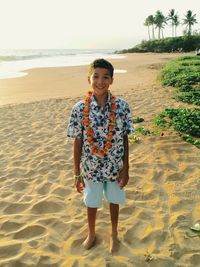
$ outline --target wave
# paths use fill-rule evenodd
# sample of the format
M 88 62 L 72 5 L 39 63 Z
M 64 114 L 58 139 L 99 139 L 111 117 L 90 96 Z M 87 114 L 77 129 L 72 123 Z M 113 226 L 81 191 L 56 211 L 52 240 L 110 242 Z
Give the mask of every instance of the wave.
M 0 56 L 0 61 L 12 61 L 25 60 L 37 58 L 42 56 L 35 55 L 23 56 L 10 55 L 12 56 Z
M 87 55 L 91 55 L 97 53 L 103 53 L 110 54 L 114 51 L 110 49 L 44 49 L 38 50 L 40 49 L 36 50 L 0 50 L 0 62 L 7 61 L 14 61 L 27 60 L 43 58 L 59 57 Z
M 55 55 L 56 54 L 52 55 L 47 55 L 49 54 L 45 55 L 44 54 L 30 55 L 18 56 L 16 55 L 4 56 L 0 55 L 0 62 L 3 61 L 13 61 L 26 60 L 35 59 L 42 58 L 46 58 L 58 56 L 73 56 L 77 54 L 75 54 L 70 53 L 72 54 L 62 55 L 64 54 L 57 55 L 59 54 Z
M 93 61 L 94 59 L 102 57 L 109 58 L 117 58 L 125 56 L 113 54 L 111 50 L 91 50 L 87 49 L 83 50 L 72 50 L 34 50 L 28 51 L 24 50 L 16 51 L 7 51 L 3 53 L 0 49 L 0 79 L 4 79 L 24 76 L 28 74 L 25 70 L 36 68 L 53 67 L 58 67 L 75 66 L 86 65 Z

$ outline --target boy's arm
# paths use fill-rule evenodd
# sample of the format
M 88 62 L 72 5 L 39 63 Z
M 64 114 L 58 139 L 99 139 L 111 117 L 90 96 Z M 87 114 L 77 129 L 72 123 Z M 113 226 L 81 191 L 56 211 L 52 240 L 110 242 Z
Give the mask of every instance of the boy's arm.
M 124 152 L 123 165 L 127 170 L 128 172 L 129 168 L 129 148 L 128 135 L 126 135 L 123 137 L 124 141 Z
M 129 178 L 129 150 L 128 135 L 126 135 L 123 137 L 124 143 L 124 152 L 123 163 L 123 167 L 121 171 L 120 170 L 119 178 L 120 188 L 122 188 L 127 185 Z
M 80 165 L 82 150 L 82 138 L 75 138 L 74 143 L 74 175 L 80 175 Z
M 82 138 L 75 138 L 74 143 L 74 174 L 75 176 L 79 176 L 81 174 L 80 171 L 80 166 L 82 150 L 82 146 L 83 142 Z M 75 184 L 76 187 L 78 192 L 81 193 L 82 189 L 82 183 L 79 182 L 81 181 L 77 181 Z

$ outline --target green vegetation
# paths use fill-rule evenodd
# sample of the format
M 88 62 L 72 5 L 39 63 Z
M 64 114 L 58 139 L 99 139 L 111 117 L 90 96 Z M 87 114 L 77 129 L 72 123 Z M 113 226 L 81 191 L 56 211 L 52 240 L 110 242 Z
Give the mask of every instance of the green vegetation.
M 143 135 L 149 135 L 152 133 L 147 129 L 146 129 L 143 127 L 136 127 L 135 129 L 135 133 L 137 133 Z
M 129 142 L 139 142 L 141 140 L 141 136 L 144 135 L 149 135 L 151 134 L 150 130 L 146 129 L 143 127 L 134 127 L 134 131 L 135 130 L 134 134 L 130 135 L 129 138 Z M 137 117 L 132 119 L 133 123 L 138 124 L 136 123 L 140 123 L 144 121 L 144 119 L 140 117 Z
M 134 134 L 130 135 L 128 138 L 130 143 L 135 142 L 139 142 L 141 140 L 141 136 L 151 135 L 151 134 L 150 130 L 146 129 L 143 127 L 135 127 L 135 129 L 133 130 L 135 130 Z
M 186 25 L 186 34 L 190 36 L 192 33 L 192 27 L 196 22 L 197 24 L 196 15 L 197 14 L 192 14 L 192 11 L 190 10 L 188 10 L 186 14 L 184 19 L 183 20 L 183 24 Z
M 172 37 L 176 37 L 177 35 L 177 28 L 180 24 L 179 16 L 178 15 L 175 11 L 175 9 L 171 9 L 169 12 L 168 17 L 167 15 L 167 19 L 171 25 L 172 29 Z
M 180 101 L 189 103 L 193 104 L 198 105 L 200 106 L 200 87 L 198 91 L 193 90 L 195 91 L 186 92 L 178 93 L 175 95 L 175 99 L 180 100 Z
M 163 39 L 157 40 L 142 41 L 141 43 L 133 47 L 133 48 L 116 51 L 115 53 L 119 54 L 120 53 L 134 53 L 134 52 L 138 53 L 153 52 L 157 53 L 168 52 L 186 52 L 195 51 L 200 45 L 200 35 L 194 35 L 190 36 L 186 35 L 187 36 L 173 37 L 168 37 Z
M 155 124 L 163 128 L 168 127 L 172 127 L 182 135 L 184 140 L 193 144 L 200 148 L 200 109 L 198 108 L 191 109 L 181 108 L 166 108 L 163 112 L 159 113 L 155 119 Z
M 139 117 L 135 117 L 137 118 L 133 118 L 133 123 L 139 123 L 144 121 L 144 119 Z
M 196 51 L 200 49 L 200 34 L 197 30 L 192 32 L 193 25 L 197 23 L 196 14 L 193 14 L 193 11 L 188 10 L 181 22 L 180 18 L 174 9 L 171 9 L 166 17 L 160 10 L 156 11 L 155 15 L 150 14 L 145 20 L 144 25 L 147 26 L 149 39 L 148 41 L 144 40 L 139 44 L 130 49 L 126 49 L 114 52 L 117 53 L 139 53 L 152 52 L 157 53 L 168 52 L 185 52 Z M 188 56 L 186 57 L 180 57 L 169 62 L 162 70 L 160 74 L 161 83 L 165 86 L 172 86 L 177 89 L 174 98 L 180 101 L 195 105 L 200 105 L 200 56 Z M 155 119 L 154 123 L 158 128 L 173 127 L 182 136 L 184 140 L 193 144 L 200 148 L 200 108 L 166 108 L 163 112 L 159 113 Z M 135 130 L 135 134 L 129 137 L 129 141 L 140 141 L 140 135 L 148 135 L 152 133 L 143 127 L 137 127 Z M 168 22 L 172 30 L 172 37 L 164 38 L 164 29 Z M 177 27 L 181 24 L 186 26 L 182 36 L 177 37 Z M 136 123 L 140 122 L 140 118 L 134 118 L 132 122 Z M 157 28 L 157 39 L 154 37 L 156 36 L 155 31 Z
M 173 86 L 177 88 L 177 91 L 175 95 L 175 99 L 195 105 L 200 105 L 200 57 L 196 56 L 186 56 L 184 57 L 179 57 L 175 59 L 170 61 L 162 70 L 160 74 L 161 83 L 165 86 Z M 180 133 L 184 140 L 193 144 L 200 148 L 200 108 L 166 108 L 164 111 L 158 114 L 154 121 L 155 125 L 162 127 L 172 127 Z
M 160 77 L 162 85 L 167 86 L 173 86 L 177 88 L 178 90 L 177 94 L 175 95 L 175 99 L 183 101 L 191 104 L 200 105 L 200 57 L 196 56 L 187 56 L 183 57 L 180 57 L 176 59 L 170 61 L 162 70 L 160 74 Z
M 168 21 L 172 28 L 172 37 L 176 37 L 177 33 L 177 28 L 181 23 L 178 13 L 176 13 L 175 9 L 171 9 L 166 17 L 160 10 L 156 11 L 155 15 L 149 15 L 145 20 L 144 25 L 148 27 L 148 32 L 149 40 L 151 39 L 155 40 L 155 36 L 154 29 L 157 28 L 158 30 L 158 39 L 160 40 L 162 33 L 162 38 L 164 38 L 163 30 L 168 23 Z M 188 10 L 186 14 L 184 16 L 182 25 L 186 26 L 185 32 L 184 30 L 184 35 L 191 36 L 192 34 L 192 26 L 197 23 L 196 16 L 197 15 L 192 13 L 194 12 L 190 10 Z M 150 28 L 152 28 L 152 36 L 150 33 Z
M 200 57 L 196 56 L 185 56 L 183 57 L 179 57 L 167 63 L 160 73 L 160 77 L 162 85 L 167 86 L 173 86 L 177 89 L 175 97 L 176 99 L 195 105 L 200 105 Z M 191 143 L 200 148 L 200 108 L 185 108 L 182 107 L 178 108 L 167 108 L 156 116 L 154 123 L 156 125 L 156 129 L 153 131 L 155 135 L 157 130 L 159 132 L 165 128 L 169 129 L 172 128 L 178 132 L 182 136 L 184 140 Z M 129 137 L 130 142 L 136 142 L 141 140 L 141 135 L 149 135 L 153 133 L 143 127 L 136 127 L 134 135 Z M 134 123 L 136 123 L 144 121 L 144 118 L 137 117 L 132 119 Z
M 132 53 L 137 52 L 135 53 L 155 52 L 159 53 L 166 52 L 185 52 L 194 51 L 200 48 L 200 34 L 197 30 L 192 32 L 192 28 L 197 22 L 196 15 L 189 9 L 181 20 L 179 14 L 172 8 L 166 16 L 158 9 L 155 14 L 151 14 L 147 16 L 144 22 L 144 26 L 148 27 L 148 35 L 149 39 L 148 41 L 144 40 L 139 44 L 133 47 L 133 48 L 117 51 L 114 53 Z M 172 28 L 172 37 L 164 38 L 164 30 L 167 24 Z M 186 28 L 183 31 L 183 36 L 177 37 L 177 27 L 182 25 Z M 155 32 L 157 29 L 157 33 Z M 157 38 L 155 37 L 157 34 Z

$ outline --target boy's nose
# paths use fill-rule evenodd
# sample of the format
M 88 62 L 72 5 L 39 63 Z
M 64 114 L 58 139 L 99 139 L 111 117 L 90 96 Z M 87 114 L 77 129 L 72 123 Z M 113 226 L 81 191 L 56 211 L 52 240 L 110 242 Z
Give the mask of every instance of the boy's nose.
M 101 78 L 100 77 L 97 81 L 98 86 L 99 85 L 103 83 L 103 79 Z

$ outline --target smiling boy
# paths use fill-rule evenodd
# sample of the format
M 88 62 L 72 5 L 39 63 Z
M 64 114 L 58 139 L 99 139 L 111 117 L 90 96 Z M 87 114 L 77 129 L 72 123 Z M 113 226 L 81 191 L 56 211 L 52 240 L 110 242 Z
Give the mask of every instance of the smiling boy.
M 128 103 L 122 99 L 112 95 L 109 89 L 113 82 L 113 77 L 114 69 L 111 63 L 104 59 L 97 59 L 89 65 L 88 81 L 91 88 L 84 101 L 80 101 L 73 106 L 66 136 L 74 138 L 74 169 L 75 185 L 79 193 L 83 192 L 84 202 L 87 208 L 88 226 L 88 234 L 83 244 L 86 249 L 90 249 L 95 243 L 96 238 L 95 227 L 97 210 L 101 205 L 103 195 L 109 204 L 111 223 L 110 253 L 117 252 L 119 246 L 118 235 L 119 204 L 125 203 L 125 196 L 124 187 L 128 183 L 129 177 L 129 165 L 128 160 L 129 156 L 128 147 L 128 134 L 133 133 L 132 120 Z

